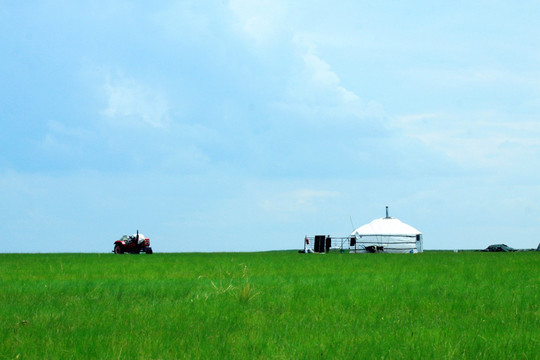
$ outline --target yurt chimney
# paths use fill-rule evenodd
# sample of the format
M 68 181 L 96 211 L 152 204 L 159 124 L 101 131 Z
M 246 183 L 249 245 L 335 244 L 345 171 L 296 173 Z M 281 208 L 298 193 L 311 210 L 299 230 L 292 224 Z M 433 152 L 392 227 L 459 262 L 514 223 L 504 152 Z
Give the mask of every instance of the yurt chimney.
M 386 206 L 386 218 L 389 218 L 388 206 Z

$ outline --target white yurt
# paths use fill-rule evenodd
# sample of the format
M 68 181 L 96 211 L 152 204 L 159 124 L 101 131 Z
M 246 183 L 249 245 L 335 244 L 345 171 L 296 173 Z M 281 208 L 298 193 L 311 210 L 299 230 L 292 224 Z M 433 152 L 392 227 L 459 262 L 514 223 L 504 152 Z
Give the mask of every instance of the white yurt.
M 386 207 L 386 217 L 375 220 L 354 230 L 351 235 L 350 250 L 351 253 L 379 252 L 396 253 L 412 253 L 423 252 L 423 244 L 422 233 L 413 227 L 400 221 L 399 219 L 393 218 L 388 216 L 388 207 Z

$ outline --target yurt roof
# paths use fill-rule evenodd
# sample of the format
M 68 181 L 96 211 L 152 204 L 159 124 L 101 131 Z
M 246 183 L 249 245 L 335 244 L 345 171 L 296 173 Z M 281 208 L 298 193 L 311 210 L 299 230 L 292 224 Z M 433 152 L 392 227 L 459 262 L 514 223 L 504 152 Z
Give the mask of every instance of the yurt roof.
M 353 231 L 351 235 L 359 235 L 363 236 L 372 235 L 409 235 L 407 236 L 418 235 L 422 233 L 410 225 L 409 225 L 402 222 L 398 219 L 390 217 L 386 217 L 384 218 L 376 219 L 369 223 L 358 228 Z

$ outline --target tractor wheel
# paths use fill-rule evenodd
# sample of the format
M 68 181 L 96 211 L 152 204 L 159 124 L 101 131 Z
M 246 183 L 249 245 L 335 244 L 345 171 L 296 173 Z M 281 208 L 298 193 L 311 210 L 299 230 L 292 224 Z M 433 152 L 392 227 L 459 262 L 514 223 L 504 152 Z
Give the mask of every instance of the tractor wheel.
M 123 254 L 124 252 L 121 246 L 117 244 L 116 244 L 114 248 L 114 253 L 117 254 Z
M 152 254 L 153 253 L 152 248 L 147 248 L 145 251 L 146 254 Z

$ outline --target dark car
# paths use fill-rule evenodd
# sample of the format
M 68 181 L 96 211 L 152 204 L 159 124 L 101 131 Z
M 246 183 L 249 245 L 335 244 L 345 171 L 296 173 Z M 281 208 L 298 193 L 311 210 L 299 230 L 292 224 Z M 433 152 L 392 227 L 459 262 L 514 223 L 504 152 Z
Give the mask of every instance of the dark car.
M 495 244 L 487 247 L 487 248 L 481 251 L 488 252 L 513 252 L 517 251 L 517 250 L 510 247 L 505 244 Z

